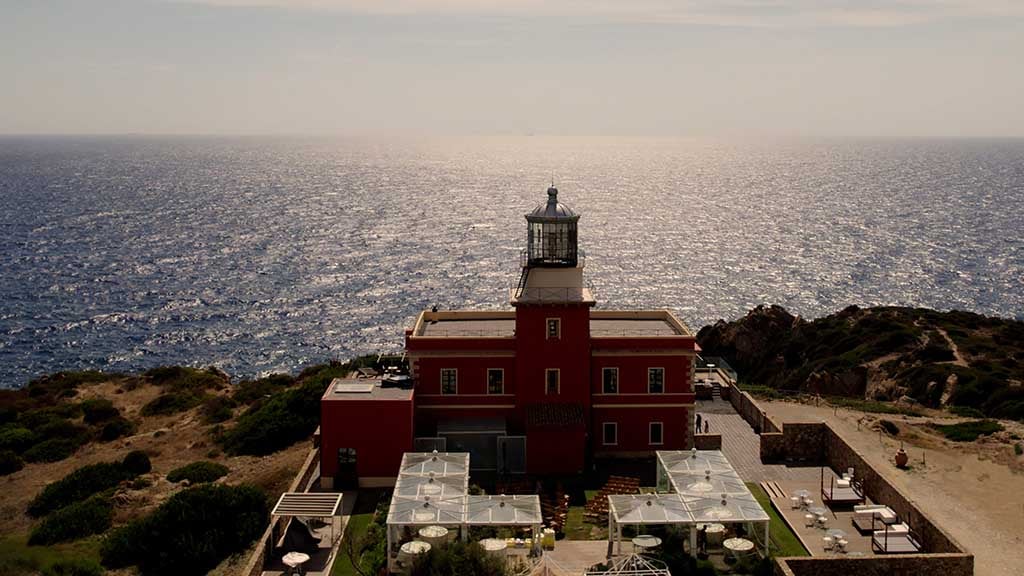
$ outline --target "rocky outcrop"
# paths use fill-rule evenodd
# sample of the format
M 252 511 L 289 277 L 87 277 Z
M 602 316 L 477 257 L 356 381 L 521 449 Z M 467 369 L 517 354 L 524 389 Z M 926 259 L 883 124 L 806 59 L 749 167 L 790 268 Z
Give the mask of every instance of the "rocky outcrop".
M 960 405 L 978 408 L 990 416 L 1024 419 L 1024 388 L 1016 385 L 1024 379 L 1024 322 L 955 311 L 941 312 L 926 309 L 894 307 L 860 308 L 855 305 L 820 319 L 805 320 L 778 306 L 759 306 L 738 320 L 728 322 L 721 320 L 700 330 L 696 336 L 705 356 L 722 356 L 738 371 L 741 381 L 783 389 L 821 394 L 893 400 L 905 396 L 928 406 Z

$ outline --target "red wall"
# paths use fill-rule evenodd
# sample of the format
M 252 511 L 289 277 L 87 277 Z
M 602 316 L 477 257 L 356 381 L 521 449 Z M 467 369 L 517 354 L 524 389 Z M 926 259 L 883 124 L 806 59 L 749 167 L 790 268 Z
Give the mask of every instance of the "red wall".
M 458 368 L 458 396 L 467 395 L 487 395 L 487 370 L 491 368 L 500 368 L 505 370 L 505 394 L 515 395 L 516 377 L 516 365 L 515 358 L 511 356 L 485 357 L 473 356 L 457 356 L 429 357 L 417 358 L 417 396 L 430 395 L 440 395 L 440 369 L 445 368 Z
M 393 477 L 397 475 L 403 453 L 413 451 L 413 400 L 403 400 L 322 400 L 321 405 L 321 476 L 335 477 L 337 470 L 337 452 L 339 448 L 355 448 L 357 455 L 357 469 L 359 477 Z
M 666 356 L 644 356 L 639 354 L 635 356 L 597 356 L 593 357 L 591 384 L 592 393 L 596 395 L 603 394 L 603 367 L 619 368 L 619 394 L 648 394 L 648 368 L 660 367 L 665 369 L 665 394 L 692 393 L 690 369 L 691 365 L 690 355 Z
M 581 473 L 584 469 L 586 446 L 585 437 L 586 429 L 582 426 L 570 429 L 556 428 L 536 428 L 528 430 L 527 439 L 527 470 L 529 474 L 544 475 L 548 474 L 567 475 Z
M 650 452 L 656 450 L 678 450 L 687 449 L 690 432 L 688 421 L 688 408 L 679 407 L 663 408 L 595 408 L 593 410 L 591 434 L 594 454 L 622 452 Z M 603 422 L 618 422 L 618 442 L 616 446 L 604 446 L 603 441 Z M 649 422 L 663 422 L 663 445 L 653 445 L 649 444 Z
M 590 404 L 590 361 L 589 306 L 570 304 L 566 305 L 520 305 L 516 311 L 516 364 L 520 387 L 517 392 L 517 399 L 520 406 L 546 402 L 577 403 L 583 406 L 585 415 Z M 560 393 L 554 396 L 545 394 L 545 370 L 555 368 L 560 369 Z M 561 318 L 561 337 L 557 339 L 546 339 L 547 318 Z

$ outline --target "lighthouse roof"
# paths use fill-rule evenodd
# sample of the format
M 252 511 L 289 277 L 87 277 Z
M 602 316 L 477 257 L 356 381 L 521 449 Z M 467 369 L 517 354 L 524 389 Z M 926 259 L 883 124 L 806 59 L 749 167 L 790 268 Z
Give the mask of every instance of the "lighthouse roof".
M 571 208 L 563 204 L 558 201 L 558 190 L 553 186 L 548 188 L 547 192 L 548 196 L 547 202 L 539 205 L 530 213 L 526 217 L 531 220 L 535 219 L 554 220 L 576 220 L 580 217 Z

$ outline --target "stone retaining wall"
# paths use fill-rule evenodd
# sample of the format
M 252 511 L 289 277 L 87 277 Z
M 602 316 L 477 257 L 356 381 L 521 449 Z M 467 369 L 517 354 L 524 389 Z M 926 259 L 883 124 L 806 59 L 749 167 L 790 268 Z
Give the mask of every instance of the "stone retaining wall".
M 694 447 L 699 450 L 721 450 L 722 442 L 721 434 L 707 434 L 701 433 L 694 436 Z
M 826 423 L 785 423 L 779 426 L 769 418 L 749 394 L 731 386 L 723 389 L 723 397 L 727 397 L 736 410 L 760 435 L 760 455 L 763 462 L 787 462 L 826 466 L 837 472 L 853 467 L 856 477 L 860 478 L 865 494 L 871 501 L 888 505 L 914 530 L 920 539 L 925 554 L 880 556 L 857 558 L 842 557 L 812 558 L 779 558 L 776 563 L 776 574 L 780 576 L 805 576 L 893 575 L 940 574 L 944 576 L 968 576 L 973 574 L 973 555 L 967 553 L 945 532 L 880 473 L 868 464 L 867 460 Z
M 916 576 L 922 575 L 959 576 L 971 576 L 974 571 L 973 556 L 965 554 L 916 554 L 858 558 L 842 557 L 812 558 L 807 557 L 781 558 L 776 559 L 774 574 L 778 576 Z

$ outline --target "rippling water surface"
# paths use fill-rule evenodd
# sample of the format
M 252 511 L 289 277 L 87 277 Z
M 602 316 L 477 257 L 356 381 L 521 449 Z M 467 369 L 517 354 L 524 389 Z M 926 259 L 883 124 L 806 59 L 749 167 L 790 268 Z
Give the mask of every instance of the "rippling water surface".
M 216 365 L 237 376 L 291 370 L 303 364 L 402 346 L 403 329 L 424 306 L 492 308 L 506 306 L 506 289 L 517 279 L 518 252 L 525 242 L 524 214 L 542 200 L 553 176 L 564 200 L 582 214 L 580 240 L 588 255 L 586 273 L 603 307 L 668 307 L 693 326 L 739 315 L 758 303 L 779 303 L 804 316 L 818 316 L 850 304 L 894 304 L 961 309 L 1020 318 L 1024 302 L 1024 141 L 794 141 L 753 143 L 521 137 L 441 140 L 210 138 L 1 138 L 0 154 L 0 386 L 17 386 L 36 375 L 69 368 L 131 370 L 172 363 Z

